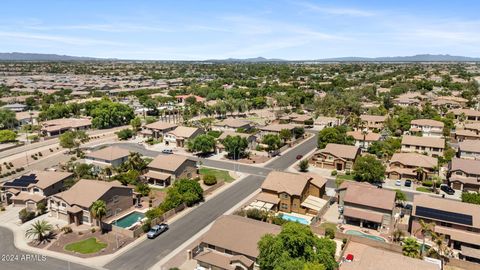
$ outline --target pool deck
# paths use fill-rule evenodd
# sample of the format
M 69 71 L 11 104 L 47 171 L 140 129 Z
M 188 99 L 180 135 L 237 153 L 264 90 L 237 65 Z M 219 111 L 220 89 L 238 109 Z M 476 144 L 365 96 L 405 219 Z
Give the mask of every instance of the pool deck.
M 298 218 L 303 219 L 305 219 L 308 223 L 309 226 L 311 222 L 311 221 L 314 217 L 315 216 L 305 215 L 304 215 L 292 212 L 288 213 L 284 212 L 278 212 L 278 214 L 281 214 Z
M 375 230 L 371 229 L 364 228 L 347 224 L 342 224 L 340 229 L 339 230 L 343 233 L 350 230 L 357 231 L 361 232 L 365 234 L 383 238 L 386 242 L 391 242 L 389 236 L 381 233 Z

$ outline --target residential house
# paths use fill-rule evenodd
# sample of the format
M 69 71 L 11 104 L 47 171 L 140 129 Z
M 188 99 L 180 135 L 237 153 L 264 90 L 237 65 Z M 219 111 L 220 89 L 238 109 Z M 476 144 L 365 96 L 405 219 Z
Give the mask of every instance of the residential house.
M 457 158 L 453 158 L 449 164 L 448 169 L 448 173 L 447 178 L 450 185 L 453 189 L 462 191 L 465 190 L 471 191 L 480 192 L 480 160 L 462 159 Z
M 476 159 L 480 160 L 480 142 L 477 140 L 466 140 L 458 143 L 458 156 L 463 159 Z
M 459 257 L 468 260 L 480 260 L 480 255 L 478 251 L 480 248 L 480 205 L 468 203 L 420 194 L 414 196 L 412 212 L 409 224 L 409 232 L 419 238 L 424 238 L 420 231 L 420 219 L 427 223 L 434 223 L 434 232 L 441 235 L 444 235 L 448 246 L 454 250 L 454 252 L 459 252 Z
M 408 98 L 402 97 L 398 97 L 394 99 L 393 100 L 393 104 L 394 104 L 401 107 L 417 106 L 420 105 L 421 101 L 419 99 L 415 98 Z
M 111 166 L 114 167 L 118 167 L 122 164 L 127 161 L 130 151 L 126 149 L 115 146 L 111 146 L 96 150 L 89 153 L 85 154 L 85 164 L 92 164 L 101 167 Z
M 41 131 L 44 135 L 49 136 L 54 136 L 59 135 L 67 131 L 72 131 L 85 130 L 90 128 L 92 123 L 90 118 L 62 118 L 60 119 L 49 120 L 41 123 Z
M 331 143 L 326 145 L 324 149 L 317 150 L 309 160 L 312 165 L 317 167 L 335 170 L 341 171 L 346 170 L 351 170 L 356 159 L 360 153 L 360 148 L 356 146 L 337 144 Z
M 371 132 L 366 130 L 365 132 L 360 130 L 355 130 L 357 131 L 351 131 L 347 132 L 347 136 L 352 136 L 355 140 L 355 145 L 363 150 L 367 150 L 368 148 L 373 142 L 378 141 L 381 139 L 381 135 L 378 133 Z
M 425 180 L 434 175 L 436 170 L 438 169 L 438 162 L 437 158 L 432 157 L 424 155 L 417 153 L 395 153 L 390 160 L 389 166 L 386 171 L 387 178 L 392 179 L 416 179 L 420 181 Z
M 177 146 L 178 147 L 185 147 L 187 141 L 193 139 L 197 136 L 204 133 L 202 129 L 193 127 L 178 126 L 177 128 L 168 132 L 164 135 L 165 144 L 169 145 L 171 143 Z
M 455 139 L 460 142 L 466 140 L 480 140 L 480 123 L 469 123 L 465 124 L 457 124 L 454 134 Z
M 263 236 L 267 234 L 271 234 L 275 235 L 280 233 L 281 227 L 279 226 L 235 215 L 226 215 L 218 218 L 211 227 L 200 239 L 200 244 L 194 250 L 196 251 L 193 257 L 197 262 L 198 269 L 221 270 L 251 270 L 255 269 L 256 261 L 259 255 L 258 243 Z
M 480 120 L 480 111 L 471 109 L 455 109 L 448 111 L 454 114 L 456 120 L 460 121 L 473 122 L 479 122 Z
M 459 103 L 455 101 L 451 100 L 446 100 L 442 99 L 438 100 L 438 99 L 431 102 L 433 103 L 431 103 L 433 107 L 439 110 L 450 109 L 458 109 L 462 107 L 463 106 Z
M 13 103 L 15 104 L 9 104 L 1 106 L 2 109 L 6 109 L 15 112 L 22 112 L 26 110 L 27 108 L 27 106 L 23 104 L 17 103 Z
M 165 122 L 163 121 L 159 121 L 145 125 L 143 130 L 141 131 L 143 135 L 151 136 L 156 139 L 162 138 L 166 135 L 165 134 L 177 128 L 178 126 L 177 124 Z
M 222 131 L 236 131 L 240 129 L 246 131 L 250 131 L 248 130 L 252 129 L 252 125 L 250 121 L 242 120 L 240 119 L 228 118 L 220 122 L 214 124 L 212 128 L 213 130 Z
M 270 134 L 274 134 L 279 135 L 281 130 L 288 129 L 286 130 L 290 130 L 291 133 L 294 134 L 294 129 L 300 127 L 301 127 L 301 125 L 293 124 L 271 124 L 263 127 L 259 127 L 260 132 L 259 134 L 260 138 L 263 138 L 265 135 Z
M 419 133 L 424 137 L 443 137 L 443 132 L 444 124 L 443 122 L 430 119 L 415 119 L 417 120 L 412 120 L 410 124 L 411 124 L 410 130 L 411 134 L 414 134 Z
M 393 212 L 395 205 L 395 191 L 384 189 L 380 189 L 373 185 L 366 183 L 362 183 L 350 181 L 344 181 L 337 190 L 338 194 L 338 205 L 343 207 L 343 217 L 346 223 L 362 227 L 370 228 L 378 230 L 383 229 L 390 230 L 392 223 Z
M 148 172 L 141 176 L 148 181 L 148 183 L 155 186 L 166 187 L 170 185 L 172 181 L 182 178 L 194 178 L 198 176 L 197 166 L 195 161 L 185 156 L 170 154 L 172 155 L 166 155 L 160 154 L 153 160 L 147 165 Z
M 322 210 L 327 203 L 325 200 L 320 200 L 325 194 L 326 179 L 317 175 L 309 174 L 300 174 L 276 171 L 273 171 L 268 174 L 261 187 L 261 193 L 257 196 L 256 200 L 272 204 L 271 210 L 277 210 L 288 213 L 293 212 L 301 214 L 310 214 L 315 215 Z
M 29 124 L 32 125 L 36 125 L 38 124 L 38 120 L 39 112 L 37 111 L 27 111 L 23 112 L 16 112 L 16 118 L 20 125 L 25 125 Z
M 441 138 L 427 137 L 422 137 L 407 135 L 402 136 L 401 149 L 402 152 L 408 152 L 425 153 L 430 156 L 435 157 L 443 156 L 445 147 L 445 140 Z
M 64 172 L 42 171 L 35 171 L 23 175 L 13 180 L 1 183 L 0 186 L 0 200 L 6 204 L 13 204 L 17 206 L 26 206 L 27 210 L 36 211 L 38 203 L 45 202 L 46 197 L 47 197 L 62 191 L 64 188 L 64 182 L 72 178 L 72 173 Z
M 387 119 L 387 116 L 369 115 L 361 115 L 360 118 L 365 128 L 366 128 L 370 130 L 379 130 L 383 129 L 385 123 Z
M 305 123 L 305 121 L 313 120 L 310 114 L 303 114 L 294 113 L 287 115 L 280 118 L 281 121 L 285 121 L 288 123 L 292 123 L 300 125 L 304 125 Z
M 122 186 L 117 180 L 112 182 L 92 180 L 81 179 L 69 189 L 63 192 L 52 195 L 48 199 L 49 216 L 77 225 L 84 224 L 95 225 L 95 220 L 90 210 L 90 208 L 95 201 L 100 200 L 106 202 L 106 214 L 104 218 L 112 217 L 117 209 L 125 210 L 130 208 L 135 204 L 135 200 L 132 187 Z
M 333 127 L 341 125 L 343 122 L 344 121 L 340 118 L 332 117 L 319 116 L 314 122 L 314 126 L 319 127 L 317 128 L 321 129 L 329 127 Z
M 190 97 L 194 97 L 197 103 L 198 102 L 204 102 L 205 100 L 205 98 L 198 96 L 190 94 L 191 95 L 178 95 L 174 97 L 177 99 L 177 102 L 183 105 L 185 105 L 186 100 Z
M 230 131 L 224 131 L 218 138 L 218 139 L 221 143 L 227 136 L 233 136 L 231 137 L 239 136 L 246 139 L 248 143 L 248 149 L 255 149 L 257 145 L 257 136 L 253 134 L 246 133 L 242 133 Z M 223 149 L 222 145 L 217 145 L 217 148 Z

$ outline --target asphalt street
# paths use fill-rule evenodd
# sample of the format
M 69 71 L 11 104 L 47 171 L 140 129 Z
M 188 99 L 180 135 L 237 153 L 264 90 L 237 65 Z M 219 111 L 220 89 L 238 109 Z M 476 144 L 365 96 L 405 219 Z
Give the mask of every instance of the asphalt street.
M 0 237 L 1 241 L 0 248 L 0 269 L 5 270 L 23 270 L 27 269 L 44 270 L 63 270 L 61 269 L 70 270 L 82 270 L 93 269 L 82 265 L 80 265 L 57 259 L 36 254 L 31 254 L 18 250 L 14 245 L 13 233 L 8 229 L 0 227 Z

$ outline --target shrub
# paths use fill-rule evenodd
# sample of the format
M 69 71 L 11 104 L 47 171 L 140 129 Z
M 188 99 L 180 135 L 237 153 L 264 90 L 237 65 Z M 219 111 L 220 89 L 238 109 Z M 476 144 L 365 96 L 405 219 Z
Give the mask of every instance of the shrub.
M 350 169 L 349 171 L 348 169 L 345 173 L 346 175 L 350 175 L 351 173 Z
M 282 214 L 277 215 L 279 216 L 273 216 L 271 220 L 272 224 L 278 225 L 280 226 L 284 224 L 289 221 L 282 218 Z
M 68 234 L 73 232 L 72 228 L 68 226 L 65 226 L 60 229 L 64 234 Z
M 46 213 L 47 208 L 46 207 L 45 203 L 41 202 L 37 204 L 37 209 L 39 214 L 43 214 Z
M 152 221 L 148 220 L 143 224 L 142 225 L 142 229 L 144 233 L 145 231 L 145 233 L 149 231 L 151 227 L 151 222 Z
M 204 184 L 208 186 L 215 185 L 217 183 L 217 179 L 215 175 L 210 175 L 208 174 L 203 176 L 203 180 Z
M 266 221 L 268 217 L 268 213 L 265 211 L 264 211 L 257 209 L 253 208 L 246 211 L 246 216 L 249 218 L 261 221 Z
M 40 157 L 44 155 L 40 152 L 38 152 L 38 154 Z
M 335 176 L 339 173 L 335 170 L 334 170 L 331 172 L 331 176 Z
M 28 211 L 26 208 L 23 208 L 19 213 L 19 219 L 20 219 L 22 223 L 24 223 L 34 218 L 36 213 Z
M 336 238 L 335 237 L 335 232 L 333 228 L 327 227 L 325 230 L 325 237 L 332 239 Z
M 91 228 L 91 233 L 95 233 L 96 231 L 96 229 L 95 228 Z
M 426 187 L 432 187 L 433 186 L 433 182 L 429 180 L 426 180 L 422 182 L 422 185 Z

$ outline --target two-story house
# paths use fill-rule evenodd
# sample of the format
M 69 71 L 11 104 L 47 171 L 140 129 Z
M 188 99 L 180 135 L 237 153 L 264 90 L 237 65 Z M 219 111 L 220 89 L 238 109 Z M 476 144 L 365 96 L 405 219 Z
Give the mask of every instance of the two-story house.
M 57 218 L 76 225 L 85 224 L 94 225 L 98 225 L 90 210 L 93 203 L 98 200 L 103 200 L 106 204 L 106 214 L 104 218 L 112 217 L 117 209 L 126 210 L 133 206 L 135 201 L 132 187 L 123 186 L 117 181 L 112 182 L 92 180 L 81 179 L 69 189 L 63 192 L 52 195 L 48 199 L 49 216 Z
M 64 172 L 42 171 L 35 171 L 23 175 L 11 181 L 0 183 L 0 197 L 1 201 L 7 204 L 13 204 L 17 206 L 26 206 L 27 209 L 31 211 L 36 211 L 38 203 L 45 202 L 46 197 L 56 194 L 64 190 L 64 182 L 72 178 L 73 173 Z
M 307 174 L 299 174 L 277 171 L 273 171 L 268 174 L 261 187 L 261 193 L 257 196 L 257 200 L 273 204 L 273 210 L 277 210 L 288 213 L 293 212 L 301 214 L 316 214 L 322 209 L 325 203 L 322 204 L 318 199 L 325 195 L 325 189 L 326 179 L 317 175 Z
M 419 133 L 424 137 L 437 137 L 439 138 L 443 136 L 444 123 L 443 122 L 430 119 L 416 119 L 411 121 L 411 125 L 410 130 L 411 134 L 414 134 Z
M 331 143 L 327 144 L 325 148 L 316 151 L 309 160 L 310 164 L 317 167 L 336 170 L 340 171 L 347 170 L 351 170 L 356 159 L 360 154 L 360 148 L 356 146 L 337 144 Z
M 458 108 L 460 109 L 454 109 L 449 111 L 449 112 L 454 114 L 456 120 L 459 121 L 475 122 L 479 122 L 480 120 L 480 111 L 471 109 Z
M 110 146 L 94 151 L 85 154 L 85 164 L 91 164 L 95 165 L 99 167 L 105 167 L 107 166 L 118 167 L 122 164 L 127 161 L 130 153 L 130 151 L 126 149 L 115 146 Z
M 164 137 L 166 133 L 172 131 L 178 127 L 178 125 L 173 123 L 170 123 L 162 121 L 159 121 L 145 125 L 143 130 L 141 131 L 143 135 L 151 136 L 156 139 L 159 139 Z
M 408 135 L 404 135 L 402 138 L 401 147 L 401 152 L 409 152 L 424 153 L 430 156 L 435 157 L 443 156 L 445 147 L 445 140 L 441 138 L 427 137 L 420 137 Z
M 238 119 L 230 118 L 228 118 L 224 120 L 214 124 L 213 125 L 212 129 L 214 130 L 221 131 L 227 131 L 234 132 L 240 129 L 246 131 L 248 131 L 252 129 L 252 123 L 249 121 Z
M 177 155 L 168 155 L 160 154 L 153 160 L 149 163 L 147 167 L 148 171 L 142 177 L 147 180 L 149 184 L 156 186 L 165 187 L 169 186 L 174 180 L 184 178 L 194 178 L 198 176 L 198 170 L 195 161 L 185 156 Z
M 370 130 L 379 130 L 383 129 L 385 123 L 387 119 L 387 116 L 369 115 L 361 115 L 360 118 L 365 128 L 366 128 Z
M 389 166 L 386 171 L 387 178 L 392 179 L 416 179 L 422 181 L 427 179 L 435 174 L 435 170 L 438 169 L 438 162 L 437 158 L 432 157 L 424 155 L 417 153 L 395 153 L 390 160 Z
M 187 141 L 193 139 L 197 136 L 204 133 L 202 129 L 193 127 L 179 126 L 172 130 L 170 131 L 165 134 L 164 135 L 165 144 L 169 145 L 172 144 L 177 146 L 178 147 L 183 147 L 185 146 Z
M 364 132 L 360 130 L 355 130 L 357 131 L 351 131 L 347 132 L 347 136 L 352 136 L 355 140 L 355 145 L 363 150 L 367 150 L 368 148 L 373 142 L 378 141 L 381 139 L 381 135 L 379 133 L 375 133 L 370 131 L 366 131 Z
M 464 140 L 466 141 L 459 142 L 458 145 L 458 156 L 463 159 L 479 159 L 480 161 L 480 142 L 477 140 Z
M 459 191 L 467 190 L 471 191 L 480 192 L 480 160 L 463 159 L 457 158 L 453 158 L 449 164 L 449 169 L 447 177 L 451 187 L 456 190 L 461 190 Z

